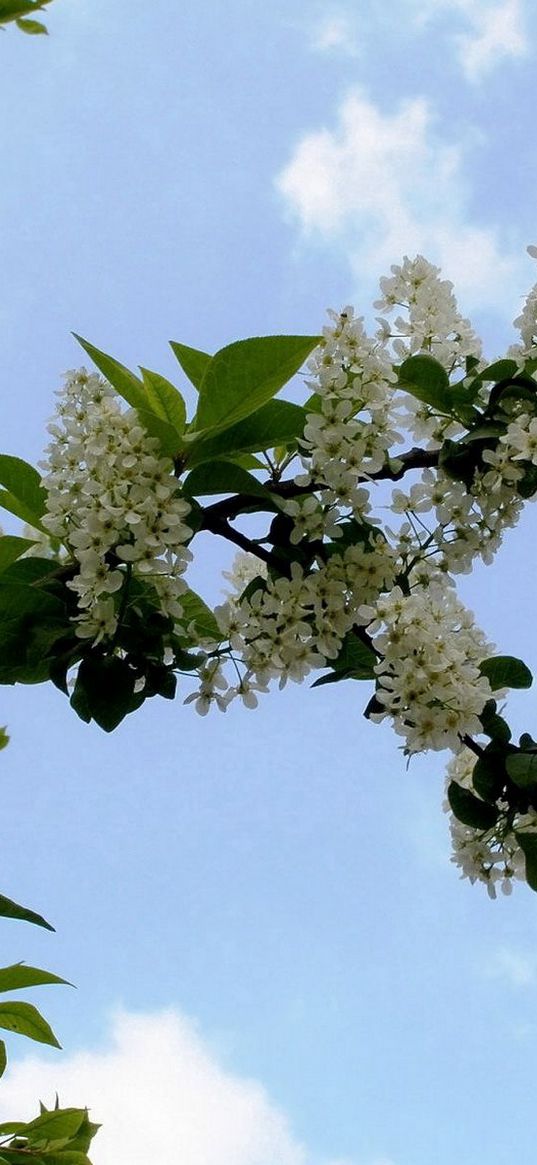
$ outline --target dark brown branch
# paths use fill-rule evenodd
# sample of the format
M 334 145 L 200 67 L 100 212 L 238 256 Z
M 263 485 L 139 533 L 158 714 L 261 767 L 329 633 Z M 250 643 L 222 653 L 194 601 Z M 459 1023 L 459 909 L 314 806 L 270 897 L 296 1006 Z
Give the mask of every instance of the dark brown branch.
M 212 504 L 204 510 L 201 529 L 211 530 L 214 521 L 229 521 L 244 513 L 261 512 L 273 512 L 277 507 L 271 503 L 271 496 L 284 500 L 301 496 L 327 488 L 323 483 L 312 483 L 306 486 L 298 485 L 293 480 L 274 482 L 269 480 L 266 484 L 267 495 L 266 499 L 256 495 L 238 494 Z M 385 480 L 398 481 L 409 471 L 415 469 L 432 468 L 438 465 L 439 450 L 430 451 L 414 448 L 398 457 L 399 468 L 395 469 L 388 464 L 376 473 L 357 479 L 364 482 Z

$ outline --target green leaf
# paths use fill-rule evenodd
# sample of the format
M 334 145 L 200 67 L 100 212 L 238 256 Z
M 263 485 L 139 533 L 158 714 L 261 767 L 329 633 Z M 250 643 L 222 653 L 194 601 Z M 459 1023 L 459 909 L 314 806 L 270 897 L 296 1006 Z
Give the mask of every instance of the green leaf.
M 0 1040 L 0 1077 L 3 1076 L 7 1066 L 7 1053 L 6 1046 L 4 1041 Z M 0 1128 L 0 1135 L 2 1135 L 2 1128 Z
M 72 985 L 65 980 L 54 974 L 20 962 L 6 967 L 0 967 L 0 992 L 4 992 L 46 984 Z
M 35 1145 L 40 1148 L 45 1147 L 48 1143 L 54 1145 L 61 1141 L 69 1142 L 76 1136 L 87 1117 L 86 1111 L 82 1109 L 68 1108 L 44 1112 L 24 1128 L 24 1134 L 30 1145 Z
M 440 363 L 426 353 L 407 358 L 399 368 L 399 387 L 417 399 L 429 405 L 436 411 L 444 415 L 456 417 L 468 425 L 478 415 L 473 406 L 476 391 L 457 385 L 450 385 L 448 374 Z
M 158 440 L 161 456 L 173 459 L 180 453 L 182 446 L 181 439 L 176 430 L 171 424 L 155 414 L 148 408 L 137 408 L 137 415 L 141 424 L 148 434 Z
M 58 570 L 59 563 L 53 559 L 48 559 L 32 556 L 27 558 L 18 560 L 3 571 L 0 583 L 15 583 L 29 586 L 37 581 Z
M 241 467 L 228 461 L 211 461 L 200 466 L 192 471 L 186 478 L 183 484 L 183 491 L 186 497 L 219 494 L 231 494 L 238 493 L 256 496 L 269 497 L 267 486 Z
M 134 695 L 135 673 L 126 660 L 113 656 L 88 655 L 80 664 L 73 694 L 71 704 L 80 717 L 85 720 L 92 719 L 106 732 L 112 732 L 131 710 Z
M 472 783 L 477 794 L 485 801 L 494 804 L 501 795 L 507 782 L 506 761 L 506 756 L 504 752 L 492 751 L 485 751 L 476 761 L 472 775 Z
M 208 638 L 219 643 L 222 639 L 222 634 L 212 611 L 197 593 L 190 589 L 180 596 L 180 602 L 184 610 L 184 614 L 181 623 L 187 628 L 193 622 L 196 636 L 200 638 Z
M 199 402 L 195 422 L 195 429 L 226 428 L 250 415 L 271 399 L 298 371 L 307 357 L 320 340 L 319 336 L 269 336 L 238 341 L 220 350 L 213 358 L 207 368 L 200 386 Z
M 203 351 L 184 345 L 175 341 L 170 341 L 170 345 L 175 355 L 183 370 L 195 388 L 199 390 L 203 378 L 212 359 L 212 357 Z
M 4 571 L 33 545 L 35 544 L 35 540 L 8 535 L 4 535 L 0 537 L 0 574 Z
M 525 857 L 526 879 L 531 889 L 537 892 L 537 834 L 533 832 L 515 831 L 515 835 Z
M 59 1048 L 61 1047 L 47 1022 L 33 1005 L 17 1001 L 0 1003 L 0 1027 L 5 1029 L 28 1037 L 35 1041 Z
M 143 381 L 152 411 L 174 428 L 180 437 L 184 431 L 186 420 L 186 408 L 184 400 L 180 392 L 164 377 L 141 366 Z
M 399 380 L 399 386 L 417 399 L 429 405 L 441 413 L 451 415 L 452 411 L 451 390 L 447 373 L 441 364 L 432 357 L 427 355 L 416 355 L 408 358 L 401 365 L 398 372 Z
M 509 726 L 505 720 L 497 713 L 497 705 L 495 700 L 488 700 L 479 718 L 483 728 L 483 732 L 491 739 L 505 743 L 509 742 L 512 734 Z
M 81 337 L 73 333 L 74 337 L 86 352 L 103 375 L 120 396 L 133 408 L 143 410 L 148 409 L 148 398 L 142 382 L 133 373 L 120 363 L 95 347 Z
M 485 381 L 493 381 L 497 382 L 506 379 L 510 379 L 516 375 L 517 371 L 517 365 L 516 361 L 509 359 L 502 359 L 494 362 L 479 373 L 479 379 Z
M 6 731 L 6 726 L 0 728 L 0 750 L 4 749 L 8 745 L 10 738 Z
M 528 753 L 520 752 L 516 752 L 507 757 L 506 762 L 507 771 L 513 782 L 519 787 L 524 789 L 537 785 L 537 752 Z
M 242 421 L 227 428 L 220 433 L 190 440 L 186 448 L 185 459 L 188 466 L 193 467 L 216 458 L 229 457 L 238 452 L 257 452 L 274 448 L 280 445 L 289 443 L 302 435 L 306 418 L 304 409 L 290 402 L 274 400 L 264 405 Z
M 48 31 L 45 25 L 41 22 L 24 18 L 20 18 L 16 20 L 16 22 L 18 28 L 25 33 L 31 35 L 37 35 L 41 34 L 48 35 Z
M 15 1135 L 26 1127 L 26 1122 L 14 1121 L 7 1121 L 0 1124 L 0 1136 L 3 1137 L 9 1135 Z
M 472 793 L 452 780 L 448 787 L 448 800 L 454 816 L 461 822 L 478 830 L 489 830 L 495 825 L 498 818 L 499 812 L 496 808 L 480 800 Z
M 50 931 L 54 931 L 56 929 L 39 914 L 27 908 L 16 903 L 3 895 L 0 895 L 0 916 L 13 919 L 26 921 L 44 928 Z
M 517 689 L 526 689 L 531 687 L 533 678 L 529 668 L 518 658 L 507 656 L 495 656 L 485 660 L 480 665 L 480 671 L 488 680 L 493 691 L 505 687 Z
M 35 468 L 20 458 L 7 455 L 0 455 L 0 485 L 4 487 L 7 497 L 0 493 L 0 503 L 5 508 L 17 514 L 17 510 L 12 508 L 12 502 L 20 506 L 22 513 L 17 515 L 37 528 L 41 528 L 39 520 L 45 512 L 47 495 L 46 490 L 42 487 L 40 474 Z
M 332 664 L 333 671 L 321 677 L 310 686 L 314 687 L 323 686 L 329 683 L 339 682 L 344 679 L 369 680 L 376 678 L 374 667 L 378 661 L 375 652 L 365 644 L 351 631 L 345 637 L 340 651 Z

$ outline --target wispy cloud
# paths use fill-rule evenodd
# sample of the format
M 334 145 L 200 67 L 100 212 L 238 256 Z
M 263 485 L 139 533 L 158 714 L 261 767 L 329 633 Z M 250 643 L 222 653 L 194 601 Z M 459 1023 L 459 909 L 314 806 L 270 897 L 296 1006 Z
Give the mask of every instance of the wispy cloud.
M 468 79 L 474 82 L 479 81 L 508 59 L 517 59 L 529 54 L 530 46 L 522 0 L 475 0 L 471 3 L 466 0 L 406 0 L 406 5 L 411 11 L 415 24 L 420 27 L 448 14 L 463 26 L 449 35 L 462 68 Z
M 341 7 L 326 10 L 313 24 L 310 37 L 310 47 L 315 51 L 343 54 L 347 56 L 355 57 L 359 55 L 360 49 L 356 19 L 356 14 Z
M 464 168 L 464 146 L 444 140 L 438 132 L 429 104 L 423 97 L 402 101 L 394 113 L 385 113 L 356 87 L 342 100 L 334 129 L 323 128 L 303 135 L 288 164 L 275 180 L 289 217 L 299 225 L 303 243 L 331 245 L 338 257 L 345 253 L 358 286 L 365 287 L 404 254 L 422 253 L 442 267 L 445 277 L 452 279 L 466 311 L 474 307 L 499 309 L 502 313 L 516 305 L 527 278 L 525 256 L 514 256 L 503 249 L 498 230 L 473 222 L 468 207 L 469 197 Z
M 517 988 L 525 987 L 535 984 L 537 977 L 537 956 L 524 953 L 508 947 L 502 947 L 487 961 L 485 972 L 488 977 L 502 980 L 511 986 Z
M 173 1010 L 156 1014 L 121 1014 L 114 1020 L 110 1047 L 66 1056 L 53 1063 L 35 1057 L 13 1065 L 2 1083 L 2 1120 L 31 1118 L 40 1098 L 52 1106 L 56 1090 L 63 1105 L 88 1105 L 93 1119 L 103 1123 L 90 1154 L 95 1165 L 144 1165 L 153 1160 L 162 1165 L 297 1165 L 320 1165 L 319 1159 L 295 1139 L 286 1116 L 273 1103 L 260 1083 L 236 1075 L 225 1069 L 191 1022 Z M 322 1165 L 354 1165 L 351 1161 L 324 1161 Z

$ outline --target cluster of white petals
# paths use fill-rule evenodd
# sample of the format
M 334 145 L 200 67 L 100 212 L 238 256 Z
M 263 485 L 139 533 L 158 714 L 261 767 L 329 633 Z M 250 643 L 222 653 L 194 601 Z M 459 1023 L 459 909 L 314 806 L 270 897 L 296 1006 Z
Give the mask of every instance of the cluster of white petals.
M 223 634 L 229 642 L 235 660 L 246 668 L 245 681 L 258 683 L 264 691 L 271 680 L 278 679 L 281 688 L 289 679 L 300 683 L 313 668 L 323 667 L 326 661 L 333 661 L 341 650 L 344 638 L 356 624 L 360 606 L 393 585 L 396 567 L 395 555 L 387 541 L 378 535 L 371 546 L 353 545 L 331 556 L 328 561 L 307 574 L 297 563 L 292 564 L 290 577 L 271 578 L 258 571 L 260 585 L 245 596 L 242 588 L 215 612 Z M 230 691 L 230 697 L 243 694 L 240 685 Z
M 380 720 L 389 715 L 397 734 L 405 737 L 405 751 L 409 754 L 422 751 L 450 749 L 457 753 L 464 737 L 481 732 L 479 716 L 491 694 L 489 682 L 480 672 L 479 663 L 492 654 L 492 648 L 474 622 L 472 613 L 458 600 L 451 587 L 441 580 L 432 580 L 427 587 L 418 586 L 406 596 L 398 586 L 369 606 L 364 606 L 360 613 L 381 659 L 375 668 L 379 681 L 376 698 L 384 709 L 373 714 L 372 719 Z
M 397 379 L 391 360 L 383 344 L 367 337 L 362 318 L 355 317 L 353 308 L 347 307 L 341 313 L 329 312 L 334 326 L 323 328 L 323 343 L 314 353 L 308 365 L 310 377 L 306 384 L 313 390 L 317 410 L 309 411 L 302 442 L 304 473 L 296 479 L 302 484 L 316 483 L 320 488 L 321 501 L 328 506 L 342 507 L 360 518 L 369 511 L 368 492 L 358 486 L 359 480 L 377 472 L 384 465 L 388 451 L 402 438 L 397 430 L 393 406 L 394 385 Z
M 181 496 L 171 460 L 159 456 L 158 442 L 141 427 L 134 410 L 122 411 L 116 394 L 100 376 L 81 370 L 66 374 L 65 383 L 59 394 L 56 418 L 48 427 L 52 439 L 43 465 L 43 484 L 47 492 L 47 511 L 42 525 L 66 548 L 79 570 L 67 585 L 78 595 L 77 635 L 98 642 L 113 635 L 117 625 L 117 596 L 129 572 L 150 583 L 157 593 L 162 613 L 178 618 L 182 615 L 180 597 L 186 588 L 182 575 L 192 555 L 185 545 L 193 533 L 185 520 L 191 507 Z
M 382 297 L 373 304 L 376 309 L 391 314 L 395 308 L 400 308 L 406 313 L 397 317 L 392 323 L 383 317 L 377 317 L 380 325 L 379 335 L 385 340 L 391 339 L 395 358 L 401 360 L 420 352 L 427 352 L 437 360 L 450 372 L 457 368 L 465 369 L 466 356 L 480 357 L 481 344 L 469 321 L 460 314 L 450 281 L 440 279 L 440 269 L 419 255 L 412 260 L 405 256 L 401 265 L 391 265 L 391 276 L 379 279 Z

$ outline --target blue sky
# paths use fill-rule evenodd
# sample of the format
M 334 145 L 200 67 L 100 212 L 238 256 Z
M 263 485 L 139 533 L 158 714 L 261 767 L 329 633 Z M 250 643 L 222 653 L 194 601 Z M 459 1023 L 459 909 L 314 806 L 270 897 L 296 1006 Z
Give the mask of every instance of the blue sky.
M 56 936 L 4 922 L 4 963 L 23 958 L 65 974 L 79 989 L 35 993 L 66 1049 L 34 1056 L 11 1040 L 13 1064 L 0 1093 L 5 1118 L 31 1112 L 38 1097 L 88 1104 L 105 1126 L 95 1145 L 95 1165 L 136 1165 L 147 1160 L 147 1107 L 153 1106 L 152 1151 L 164 1165 L 446 1165 L 473 1161 L 534 1163 L 532 1081 L 537 997 L 536 897 L 524 887 L 499 902 L 457 880 L 442 812 L 444 757 L 423 757 L 406 770 L 394 735 L 362 720 L 368 689 L 351 683 L 317 691 L 293 687 L 266 697 L 255 714 L 238 707 L 202 721 L 189 707 L 149 704 L 110 738 L 77 720 L 56 690 L 4 690 L 0 720 L 9 724 L 13 742 L 2 756 L 4 826 L 2 891 L 44 912 L 57 926 Z M 99 0 L 55 0 L 48 17 L 49 40 L 8 32 L 1 37 L 0 220 L 5 293 L 2 302 L 2 450 L 38 461 L 60 373 L 82 362 L 71 329 L 135 368 L 138 362 L 179 380 L 169 338 L 211 350 L 239 337 L 272 332 L 317 333 L 326 308 L 352 302 L 368 316 L 378 278 L 405 254 L 421 250 L 445 269 L 494 356 L 512 340 L 511 322 L 536 271 L 524 248 L 536 240 L 534 119 L 537 18 L 528 0 L 428 0 L 334 4 L 206 0 L 203 6 Z M 537 525 L 530 509 L 494 565 L 461 582 L 461 593 L 498 647 L 537 664 L 531 560 Z M 203 545 L 197 570 L 198 589 L 217 602 L 228 547 Z M 534 696 L 528 692 L 510 704 L 518 730 L 532 729 Z

